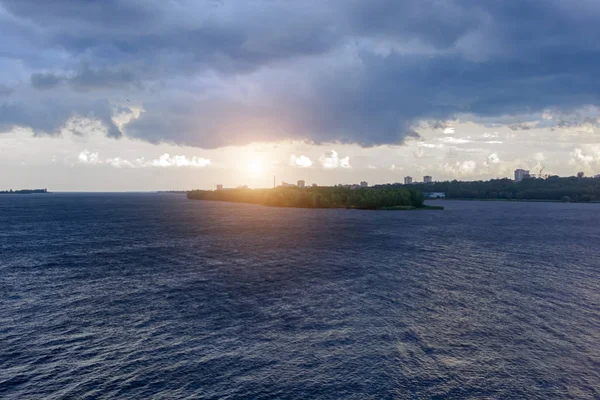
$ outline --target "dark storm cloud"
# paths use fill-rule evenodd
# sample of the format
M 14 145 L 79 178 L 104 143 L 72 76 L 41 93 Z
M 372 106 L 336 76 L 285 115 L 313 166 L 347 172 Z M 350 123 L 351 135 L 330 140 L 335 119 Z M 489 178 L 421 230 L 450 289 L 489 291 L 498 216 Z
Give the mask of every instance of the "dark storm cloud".
M 80 116 L 101 121 L 105 127 L 107 135 L 111 137 L 120 137 L 121 133 L 118 128 L 113 122 L 111 116 L 114 108 L 104 99 L 83 98 L 59 89 L 47 91 L 38 91 L 27 96 L 22 96 L 14 101 L 3 103 L 0 99 L 0 133 L 5 132 L 12 127 L 29 127 L 37 134 L 41 135 L 46 134 L 54 135 L 59 133 L 61 128 L 68 119 L 75 116 Z
M 45 89 L 50 89 L 60 84 L 64 79 L 64 78 L 51 73 L 33 73 L 31 76 L 31 85 L 35 88 L 44 90 Z
M 600 62 L 600 5 L 592 0 L 570 1 L 565 0 L 481 1 L 422 0 L 416 1 L 372 0 L 275 2 L 271 1 L 76 1 L 60 0 L 51 2 L 0 0 L 6 12 L 0 15 L 6 34 L 0 40 L 1 54 L 20 62 L 30 71 L 31 83 L 36 89 L 61 87 L 61 97 L 68 91 L 69 103 L 49 100 L 29 109 L 0 114 L 2 125 L 18 124 L 52 132 L 71 115 L 92 115 L 104 122 L 114 137 L 120 133 L 111 120 L 111 100 L 133 97 L 142 105 L 144 113 L 126 127 L 127 134 L 155 142 L 168 141 L 211 147 L 261 140 L 304 139 L 316 142 L 337 141 L 366 145 L 402 142 L 422 120 L 444 121 L 460 114 L 497 121 L 504 118 L 516 127 L 518 116 L 536 114 L 549 107 L 570 112 L 586 104 L 599 104 L 600 84 L 595 78 Z M 57 116 L 38 118 L 37 113 Z
M 13 93 L 14 91 L 14 89 L 2 84 L 0 84 L 0 96 L 7 96 Z
M 136 79 L 133 72 L 123 69 L 91 69 L 88 64 L 84 63 L 72 76 L 61 76 L 51 73 L 33 73 L 31 76 L 31 84 L 34 88 L 44 90 L 53 88 L 64 82 L 68 83 L 74 88 L 80 90 L 109 89 L 114 88 L 122 88 L 131 84 L 136 84 Z
M 125 69 L 99 69 L 97 70 L 90 68 L 86 62 L 75 75 L 68 79 L 68 82 L 77 89 L 87 90 L 100 89 L 121 88 L 135 83 L 136 79 L 134 73 Z

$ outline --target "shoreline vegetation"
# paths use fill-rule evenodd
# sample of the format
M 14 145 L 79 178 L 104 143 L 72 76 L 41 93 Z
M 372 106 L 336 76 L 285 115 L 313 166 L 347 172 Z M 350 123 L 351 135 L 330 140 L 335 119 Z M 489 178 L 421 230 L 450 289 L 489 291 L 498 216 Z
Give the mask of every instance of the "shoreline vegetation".
M 45 194 L 50 193 L 45 189 L 30 189 L 14 190 L 14 192 L 11 188 L 10 190 L 0 191 L 0 194 Z
M 533 201 L 574 202 L 600 202 L 600 178 L 566 177 L 551 176 L 546 179 L 538 178 L 526 178 L 519 182 L 508 179 L 494 179 L 487 181 L 474 181 L 468 182 L 455 180 L 451 181 L 426 183 L 418 183 L 407 185 L 403 185 L 399 183 L 375 186 L 375 188 L 392 188 L 397 187 L 412 188 L 422 192 L 440 192 L 445 193 L 445 199 L 468 200 Z
M 211 191 L 201 190 L 194 190 L 187 192 L 187 199 L 248 203 L 276 207 L 311 208 L 339 208 L 369 210 L 439 210 L 444 208 L 440 206 L 427 206 L 423 203 L 425 199 L 423 193 L 413 188 L 365 188 L 353 189 L 342 187 L 311 187 L 307 188 L 291 187 L 278 187 L 271 189 L 252 189 L 242 188 Z

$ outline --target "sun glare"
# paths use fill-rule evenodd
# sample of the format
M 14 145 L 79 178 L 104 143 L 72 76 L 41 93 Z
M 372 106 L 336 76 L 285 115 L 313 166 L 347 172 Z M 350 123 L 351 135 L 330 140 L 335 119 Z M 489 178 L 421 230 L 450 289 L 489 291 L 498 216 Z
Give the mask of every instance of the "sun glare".
M 253 176 L 257 176 L 261 174 L 263 170 L 262 163 L 258 160 L 251 160 L 248 164 L 247 169 L 248 173 Z

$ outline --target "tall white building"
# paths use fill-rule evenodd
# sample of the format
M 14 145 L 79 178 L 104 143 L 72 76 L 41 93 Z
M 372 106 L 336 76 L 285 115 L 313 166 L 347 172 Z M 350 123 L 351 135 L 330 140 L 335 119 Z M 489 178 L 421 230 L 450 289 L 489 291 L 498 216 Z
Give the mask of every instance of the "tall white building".
M 297 182 L 297 186 L 301 188 L 304 188 L 305 186 L 305 181 L 303 180 L 298 180 Z
M 407 185 L 412 184 L 413 180 L 414 179 L 410 176 L 406 176 L 405 178 L 404 176 L 404 184 Z
M 529 170 L 520 169 L 516 169 L 514 172 L 514 179 L 516 182 L 520 182 L 521 181 L 525 178 L 529 178 L 530 174 Z
M 424 176 L 423 178 L 423 182 L 426 183 L 431 183 L 432 181 L 432 177 L 430 176 Z
M 360 187 L 363 188 L 369 187 L 368 186 L 368 182 L 364 181 L 361 181 L 360 183 Z

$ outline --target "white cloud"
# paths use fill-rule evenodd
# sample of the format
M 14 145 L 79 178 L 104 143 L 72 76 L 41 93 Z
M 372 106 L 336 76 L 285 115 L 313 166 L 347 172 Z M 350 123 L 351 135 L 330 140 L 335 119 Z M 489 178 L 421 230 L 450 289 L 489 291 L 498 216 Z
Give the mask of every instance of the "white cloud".
M 323 167 L 327 169 L 340 168 L 351 168 L 349 160 L 349 157 L 339 158 L 338 154 L 335 150 L 331 150 L 320 157 L 320 161 Z
M 462 162 L 458 161 L 453 164 L 447 163 L 442 165 L 441 168 L 444 172 L 454 175 L 462 176 L 471 175 L 476 171 L 477 167 L 477 163 L 472 160 L 467 160 Z
M 470 143 L 473 141 L 467 139 L 451 137 L 445 137 L 443 138 L 437 139 L 445 143 L 454 144 L 463 144 Z
M 587 154 L 580 148 L 575 148 L 570 154 L 570 158 L 571 158 L 569 162 L 571 164 L 583 165 L 588 166 L 595 161 L 595 157 L 592 155 Z
M 99 159 L 99 156 L 97 152 L 93 152 L 93 153 L 87 150 L 83 150 L 85 151 L 80 152 L 78 156 L 78 158 L 79 162 L 87 164 L 94 164 L 98 163 Z
M 492 165 L 499 164 L 500 162 L 500 160 L 497 154 L 496 153 L 492 153 L 488 155 L 487 159 L 487 163 L 488 165 Z
M 85 150 L 79 153 L 78 157 L 79 163 L 90 164 L 106 165 L 118 168 L 126 167 L 131 168 L 158 167 L 206 167 L 212 163 L 209 159 L 197 157 L 191 157 L 189 158 L 184 155 L 176 155 L 172 156 L 166 152 L 158 158 L 148 162 L 146 162 L 144 158 L 138 158 L 133 161 L 118 157 L 101 159 L 98 152 L 92 152 Z
M 453 127 L 448 127 L 444 129 L 443 133 L 446 134 L 454 134 L 455 132 L 455 128 Z
M 305 167 L 303 168 L 311 167 L 313 163 L 310 158 L 307 157 L 303 155 L 298 156 L 294 155 L 293 154 L 290 158 L 290 165 L 294 166 Z
M 151 161 L 150 165 L 157 167 L 205 167 L 211 164 L 210 160 L 205 158 L 195 157 L 188 158 L 184 155 L 176 155 L 172 156 L 167 153 L 165 153 L 157 159 Z
M 460 172 L 465 173 L 470 173 L 474 172 L 477 166 L 476 162 L 471 160 L 467 160 L 469 161 L 464 161 L 464 162 L 460 164 L 459 168 Z
M 135 120 L 139 119 L 144 110 L 140 107 L 132 106 L 128 105 L 127 107 L 113 107 L 113 112 L 112 119 L 113 123 L 117 126 L 122 130 L 126 130 L 126 125 Z
M 114 158 L 109 158 L 103 161 L 104 164 L 117 168 L 121 168 L 125 167 L 134 168 L 141 165 L 135 165 L 131 162 L 127 160 L 118 157 Z

